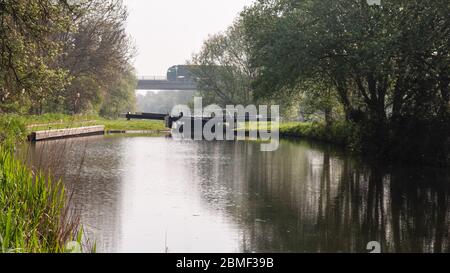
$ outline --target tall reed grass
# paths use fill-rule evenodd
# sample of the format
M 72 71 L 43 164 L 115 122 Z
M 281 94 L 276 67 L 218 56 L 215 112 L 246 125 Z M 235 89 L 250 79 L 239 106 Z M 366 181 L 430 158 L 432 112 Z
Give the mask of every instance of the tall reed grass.
M 74 242 L 81 246 L 82 240 L 82 231 L 79 225 L 79 217 L 69 210 L 68 197 L 62 184 L 41 173 L 35 173 L 22 162 L 14 157 L 17 145 L 26 138 L 26 123 L 24 118 L 16 115 L 0 115 L 0 253 L 10 252 L 15 253 L 57 253 L 74 251 Z
M 16 159 L 8 149 L 0 147 L 0 252 L 19 253 L 60 253 L 68 251 L 67 246 L 69 242 L 77 241 L 81 246 L 82 232 L 79 227 L 79 218 L 69 210 L 66 193 L 63 185 L 59 182 L 52 181 L 50 177 L 41 173 L 35 174 L 20 161 Z

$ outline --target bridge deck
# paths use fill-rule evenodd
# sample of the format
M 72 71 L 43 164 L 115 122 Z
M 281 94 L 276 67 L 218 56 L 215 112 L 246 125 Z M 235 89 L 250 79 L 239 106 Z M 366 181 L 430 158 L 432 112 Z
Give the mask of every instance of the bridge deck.
M 144 79 L 140 79 L 139 81 L 138 79 L 138 84 L 137 89 L 146 90 L 172 90 L 189 91 L 193 91 L 197 90 L 197 86 L 195 83 L 186 81 L 187 82 L 181 81 L 176 81 L 160 80 Z

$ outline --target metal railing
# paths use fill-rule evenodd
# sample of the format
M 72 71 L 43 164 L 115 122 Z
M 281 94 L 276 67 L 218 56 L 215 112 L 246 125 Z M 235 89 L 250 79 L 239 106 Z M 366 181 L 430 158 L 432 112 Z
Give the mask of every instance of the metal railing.
M 161 81 L 166 81 L 167 79 L 167 77 L 165 76 L 138 76 L 137 79 L 140 80 L 144 80 Z
M 137 81 L 166 81 L 180 83 L 184 83 L 191 84 L 195 82 L 192 78 L 185 78 L 181 77 L 176 79 L 170 79 L 170 80 L 165 76 L 140 76 L 136 78 L 139 80 Z

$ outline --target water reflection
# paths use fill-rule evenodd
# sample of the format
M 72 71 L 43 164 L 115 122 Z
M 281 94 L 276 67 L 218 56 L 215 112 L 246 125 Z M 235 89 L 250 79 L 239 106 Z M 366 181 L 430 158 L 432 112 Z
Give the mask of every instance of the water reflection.
M 93 137 L 91 138 L 39 143 L 29 148 L 29 158 L 33 165 L 42 168 L 57 158 L 58 166 L 52 166 L 74 192 L 74 204 L 82 213 L 83 221 L 97 241 L 100 251 L 112 252 L 365 252 L 368 241 L 380 241 L 385 252 L 449 252 L 449 170 L 412 168 L 390 169 L 364 163 L 331 146 L 298 141 L 283 141 L 278 152 L 268 153 L 260 152 L 260 144 L 255 142 L 211 142 L 177 141 L 167 138 L 127 137 Z
M 28 162 L 34 169 L 49 172 L 57 179 L 62 179 L 70 196 L 70 203 L 75 211 L 80 213 L 83 223 L 83 228 L 89 238 L 95 238 L 98 250 L 119 251 L 117 239 L 121 236 L 120 226 L 122 214 L 119 207 L 121 200 L 121 189 L 125 169 L 121 169 L 121 158 L 116 156 L 123 153 L 124 147 L 111 139 L 104 139 L 102 135 L 93 137 L 33 143 L 22 151 L 28 158 Z M 92 241 L 88 244 L 93 245 Z

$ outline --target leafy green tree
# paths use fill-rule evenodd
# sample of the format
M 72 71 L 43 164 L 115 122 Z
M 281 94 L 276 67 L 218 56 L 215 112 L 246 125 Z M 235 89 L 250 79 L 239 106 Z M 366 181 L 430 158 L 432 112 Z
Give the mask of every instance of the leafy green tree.
M 261 0 L 243 12 L 243 20 L 250 47 L 250 61 L 257 74 L 254 86 L 257 96 L 266 97 L 287 88 L 295 89 L 299 84 L 318 80 L 330 83 L 344 110 L 346 119 L 360 125 L 364 134 L 361 138 L 374 153 L 384 154 L 395 147 L 400 139 L 405 143 L 405 129 L 411 145 L 419 150 L 416 155 L 438 153 L 443 161 L 448 160 L 449 148 L 449 79 L 450 57 L 449 53 L 450 5 L 448 1 L 441 0 L 423 1 L 384 1 L 382 6 L 369 6 L 367 1 L 353 0 L 334 1 L 330 0 Z M 416 128 L 426 133 L 417 137 L 411 128 Z M 323 88 L 323 98 L 329 89 Z M 422 139 L 427 145 L 415 140 Z M 430 159 L 424 155 L 421 160 Z
M 137 100 L 137 105 L 138 111 L 144 112 L 165 114 L 167 113 L 171 113 L 173 108 L 178 105 L 188 105 L 193 101 L 194 95 L 194 91 L 163 91 L 161 92 L 149 92 L 144 95 L 138 95 Z
M 242 104 L 246 105 L 253 102 L 253 92 L 251 84 L 254 74 L 250 67 L 248 56 L 248 45 L 245 39 L 241 21 L 237 20 L 226 32 L 213 35 L 205 42 L 201 51 L 193 57 L 190 64 L 194 65 L 192 71 L 193 75 L 197 78 L 198 86 L 201 95 L 206 103 L 211 104 L 217 104 L 222 106 Z
M 107 94 L 102 104 L 102 107 L 100 111 L 100 115 L 112 118 L 118 118 L 121 114 L 135 111 L 136 105 L 136 96 L 135 92 L 137 84 L 137 80 L 133 70 L 130 68 L 125 77 L 121 77 L 117 85 L 111 89 Z
M 334 120 L 339 119 L 342 115 L 341 110 L 342 110 L 339 104 L 337 95 L 331 84 L 325 82 L 320 80 L 314 81 L 306 81 L 298 87 L 300 91 L 299 107 L 300 111 L 304 118 L 314 117 L 313 120 L 316 117 L 325 121 L 327 127 L 331 126 Z
M 0 112 L 21 110 L 18 102 L 29 100 L 32 112 L 37 113 L 42 112 L 44 102 L 67 85 L 69 79 L 65 70 L 54 65 L 58 56 L 62 51 L 62 44 L 55 40 L 56 36 L 70 28 L 72 19 L 79 6 L 66 1 L 36 0 L 17 0 L 13 1 L 1 0 L 0 7 Z
M 122 97 L 127 99 L 123 104 L 132 103 L 134 98 L 130 98 L 128 88 L 116 88 L 129 79 L 129 64 L 134 52 L 125 30 L 127 12 L 122 0 L 76 0 L 72 1 L 56 0 L 20 0 L 12 1 L 0 0 L 0 46 L 1 50 L 0 63 L 0 112 L 27 112 L 38 114 L 45 112 L 59 112 L 80 113 L 107 108 L 106 102 L 112 97 L 117 97 L 118 90 L 124 90 Z
M 87 4 L 83 6 L 84 14 L 74 20 L 76 31 L 69 31 L 64 35 L 65 53 L 60 59 L 60 65 L 66 69 L 75 80 L 61 95 L 66 98 L 65 109 L 70 112 L 81 113 L 87 111 L 97 111 L 101 109 L 103 113 L 113 114 L 118 109 L 107 109 L 112 100 L 116 100 L 120 97 L 130 99 L 123 102 L 124 106 L 135 100 L 129 96 L 129 85 L 132 81 L 129 63 L 134 54 L 134 49 L 127 35 L 125 25 L 128 14 L 122 0 L 89 0 Z M 91 88 L 82 88 L 83 84 L 87 84 Z M 121 90 L 124 94 L 118 94 Z

